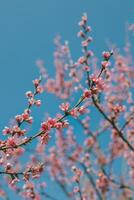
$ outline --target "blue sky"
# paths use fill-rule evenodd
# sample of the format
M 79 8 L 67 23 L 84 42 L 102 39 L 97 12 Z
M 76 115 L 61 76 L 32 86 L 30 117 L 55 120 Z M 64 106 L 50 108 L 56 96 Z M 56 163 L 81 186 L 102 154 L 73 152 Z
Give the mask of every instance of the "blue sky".
M 125 23 L 134 21 L 134 0 L 0 0 L 0 89 L 1 93 L 0 104 L 0 130 L 2 130 L 4 126 L 8 124 L 9 120 L 15 115 L 22 112 L 26 105 L 25 92 L 32 89 L 32 85 L 31 83 L 34 78 L 38 77 L 38 70 L 35 64 L 35 61 L 40 58 L 45 60 L 46 67 L 51 74 L 53 74 L 53 53 L 54 49 L 53 40 L 56 35 L 60 34 L 63 40 L 69 40 L 70 47 L 72 51 L 72 55 L 75 60 L 81 54 L 80 41 L 76 36 L 79 29 L 78 22 L 80 19 L 83 12 L 87 12 L 90 24 L 93 30 L 92 34 L 94 41 L 93 45 L 92 45 L 96 55 L 100 56 L 103 50 L 107 49 L 106 40 L 110 40 L 111 42 L 116 43 L 119 47 L 123 47 L 125 36 Z M 35 127 L 37 129 L 39 128 L 39 124 L 44 115 L 44 111 L 47 112 L 48 108 L 51 112 L 53 108 L 58 109 L 50 97 L 49 102 L 47 99 L 47 95 L 43 101 L 42 109 L 36 110 L 35 108 L 35 113 L 37 113 Z

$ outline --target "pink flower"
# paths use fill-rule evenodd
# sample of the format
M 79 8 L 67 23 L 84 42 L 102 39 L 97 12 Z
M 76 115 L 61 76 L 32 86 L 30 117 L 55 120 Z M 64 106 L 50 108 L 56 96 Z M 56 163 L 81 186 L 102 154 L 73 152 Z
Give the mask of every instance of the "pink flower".
M 62 103 L 59 107 L 62 111 L 67 112 L 70 106 L 70 104 L 68 103 Z
M 94 55 L 93 51 L 89 50 L 87 53 L 87 56 L 90 57 Z
M 82 68 L 86 71 L 90 71 L 90 67 L 87 65 Z
M 41 104 L 41 100 L 36 100 L 35 103 L 36 106 L 40 106 Z
M 56 129 L 61 129 L 63 126 L 62 122 L 56 122 L 54 126 Z
M 16 115 L 15 117 L 16 121 L 20 123 L 21 121 L 22 123 L 23 119 L 22 115 Z
M 80 64 L 84 64 L 84 63 L 86 60 L 86 58 L 84 57 L 80 57 L 78 60 L 79 65 Z
M 112 53 L 108 52 L 104 51 L 102 54 L 104 58 L 104 59 L 108 60 L 110 58 L 111 54 Z
M 89 138 L 85 140 L 85 145 L 89 148 L 91 148 L 94 144 L 95 142 L 93 138 Z
M 69 113 L 71 115 L 75 118 L 77 118 L 79 113 L 78 114 L 77 108 L 72 109 Z
M 103 80 L 100 76 L 99 78 L 95 76 L 91 76 L 93 77 L 90 77 L 94 84 L 94 87 L 92 89 L 92 93 L 95 94 L 99 91 L 102 91 L 103 90 L 105 85 Z
M 43 86 L 40 85 L 36 87 L 36 92 L 38 93 L 42 93 L 44 89 Z
M 6 171 L 8 171 L 12 169 L 13 165 L 12 164 L 8 162 L 6 165 Z
M 49 127 L 54 127 L 54 126 L 56 122 L 56 120 L 51 118 L 48 118 L 47 123 L 51 126 Z
M 69 125 L 69 124 L 67 120 L 63 120 L 65 121 L 62 121 L 62 124 L 63 128 L 67 128 Z
M 89 43 L 88 40 L 84 40 L 84 42 L 83 40 L 81 44 L 82 46 L 83 47 L 87 47 Z
M 87 32 L 91 32 L 92 30 L 90 26 L 87 26 L 86 29 Z
M 82 30 L 80 30 L 77 35 L 79 36 L 77 37 L 84 37 L 85 34 L 84 33 Z
M 82 17 L 82 20 L 84 23 L 87 22 L 87 14 L 85 12 Z
M 25 112 L 25 113 L 22 114 L 22 116 L 23 120 L 27 120 L 29 118 L 29 114 Z
M 23 175 L 23 180 L 27 181 L 27 179 L 28 181 L 30 177 L 30 173 L 28 172 L 24 172 Z
M 109 182 L 108 183 L 108 178 L 102 173 L 101 172 L 98 174 L 99 178 L 96 182 L 97 185 L 102 191 L 103 192 L 107 190 Z
M 49 141 L 51 137 L 47 131 L 45 134 L 41 136 L 41 143 L 44 144 L 48 144 Z
M 104 69 L 110 66 L 110 62 L 108 61 L 102 61 L 101 64 L 103 69 Z
M 87 89 L 85 89 L 83 93 L 83 97 L 86 98 L 90 98 L 91 96 L 91 91 Z
M 33 119 L 34 118 L 30 117 L 26 120 L 29 124 L 32 124 L 33 123 Z
M 36 87 L 39 85 L 40 81 L 39 79 L 35 79 L 34 81 L 33 79 L 33 83 L 35 86 Z
M 7 141 L 7 146 L 13 147 L 17 147 L 16 146 L 15 138 L 13 137 L 9 137 Z
M 27 91 L 26 93 L 26 97 L 31 98 L 34 96 L 32 92 L 31 91 Z
M 78 182 L 79 182 L 82 175 L 83 175 L 83 171 L 78 168 L 74 166 L 73 165 L 72 169 L 74 173 L 73 180 L 73 181 Z
M 78 108 L 78 112 L 81 114 L 84 114 L 86 112 L 86 108 L 85 108 L 82 106 Z
M 5 127 L 2 132 L 3 132 L 3 135 L 6 135 L 11 133 L 11 131 L 9 127 Z
M 17 179 L 19 178 L 16 178 L 12 179 L 13 180 L 9 183 L 12 185 L 14 185 L 21 180 Z
M 28 100 L 28 102 L 30 106 L 34 105 L 35 101 L 34 98 L 32 98 Z
M 50 131 L 51 127 L 49 123 L 47 122 L 43 122 L 42 124 L 41 122 L 41 127 L 42 131 L 46 131 L 44 132 L 49 131 Z
M 77 24 L 81 27 L 85 26 L 84 25 L 84 22 L 82 21 L 81 21 Z

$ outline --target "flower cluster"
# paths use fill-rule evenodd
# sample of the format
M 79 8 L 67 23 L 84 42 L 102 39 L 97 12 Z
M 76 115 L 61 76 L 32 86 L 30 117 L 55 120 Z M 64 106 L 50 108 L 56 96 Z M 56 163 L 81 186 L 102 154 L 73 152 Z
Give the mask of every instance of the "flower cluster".
M 78 168 L 74 166 L 73 165 L 72 170 L 74 173 L 73 181 L 76 182 L 80 182 L 80 179 L 83 174 L 82 170 L 81 170 Z
M 108 184 L 109 182 L 107 177 L 101 172 L 98 174 L 98 178 L 99 177 L 96 182 L 97 185 L 102 191 L 104 194 L 108 189 Z
M 48 120 L 41 123 L 41 130 L 44 132 L 51 132 L 49 131 L 53 128 L 59 129 L 66 128 L 68 125 L 68 121 L 67 120 L 61 121 L 56 119 L 48 118 Z
M 92 37 L 89 36 L 89 34 L 91 31 L 91 27 L 87 25 L 87 14 L 85 13 L 82 17 L 80 23 L 79 21 L 79 25 L 81 29 L 78 33 L 78 37 L 81 37 L 82 41 L 81 43 L 82 49 L 84 53 L 84 56 L 80 57 L 78 60 L 78 64 L 83 65 L 83 67 L 84 71 L 88 71 L 90 70 L 89 63 L 89 59 L 93 54 L 94 53 L 90 50 L 88 50 L 88 47 L 89 45 L 92 41 Z

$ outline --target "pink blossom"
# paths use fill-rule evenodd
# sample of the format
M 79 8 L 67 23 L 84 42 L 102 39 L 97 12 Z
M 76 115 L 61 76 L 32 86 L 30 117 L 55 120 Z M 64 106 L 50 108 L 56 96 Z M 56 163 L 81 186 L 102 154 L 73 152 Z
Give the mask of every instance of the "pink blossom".
M 83 97 L 86 98 L 90 98 L 91 96 L 91 91 L 87 89 L 85 89 L 83 93 Z
M 41 130 L 47 132 L 45 131 L 50 131 L 51 130 L 51 126 L 50 125 L 48 122 L 45 122 L 41 123 Z
M 80 30 L 77 35 L 79 36 L 77 37 L 84 37 L 85 34 L 84 33 L 82 30 Z
M 36 100 L 35 103 L 36 106 L 40 106 L 41 104 L 41 100 Z
M 86 108 L 85 108 L 82 106 L 77 109 L 80 114 L 82 114 L 86 113 Z
M 110 62 L 108 61 L 102 61 L 101 64 L 103 69 L 105 69 L 110 66 Z
M 84 22 L 82 21 L 81 21 L 77 24 L 81 27 L 84 26 Z
M 62 103 L 59 107 L 62 111 L 67 112 L 70 106 L 71 105 L 67 102 L 68 103 Z
M 41 136 L 41 143 L 44 144 L 48 144 L 49 141 L 51 137 L 47 131 L 46 133 Z
M 95 142 L 93 138 L 88 138 L 87 140 L 86 138 L 85 144 L 89 149 Z
M 11 163 L 7 163 L 6 166 L 6 171 L 7 171 L 11 170 L 13 166 L 12 165 Z
M 82 20 L 85 22 L 87 22 L 87 14 L 85 12 L 82 17 Z
M 111 54 L 112 53 L 108 52 L 104 51 L 102 54 L 104 58 L 104 59 L 108 60 L 110 58 Z
M 88 45 L 92 40 L 92 38 L 91 37 L 87 37 L 89 38 L 83 41 L 82 42 L 82 47 L 87 47 Z
M 28 120 L 29 118 L 29 113 L 24 111 L 24 113 L 20 116 L 24 119 L 22 120 Z
M 9 127 L 5 127 L 2 132 L 3 132 L 3 135 L 6 135 L 11 133 L 11 131 Z
M 16 121 L 20 123 L 21 122 L 23 121 L 23 116 L 21 115 L 16 115 L 15 117 Z
M 79 65 L 80 64 L 84 64 L 84 63 L 86 60 L 86 58 L 84 57 L 80 57 L 78 60 Z
M 38 93 L 42 93 L 44 89 L 43 86 L 40 85 L 36 87 L 36 92 Z
M 39 79 L 35 79 L 34 81 L 33 79 L 33 83 L 35 86 L 36 87 L 39 85 L 40 81 Z
M 30 124 L 34 123 L 33 122 L 33 117 L 30 116 L 26 121 Z
M 107 178 L 104 174 L 100 172 L 98 176 L 99 176 L 99 178 L 96 182 L 97 186 L 102 190 L 102 192 L 106 191 L 108 187 L 108 183 L 109 183 Z
M 85 66 L 82 68 L 86 71 L 90 71 L 90 67 L 86 65 L 87 66 Z
M 13 137 L 9 137 L 7 141 L 7 146 L 13 147 L 17 147 L 16 146 L 15 138 Z
M 48 118 L 47 123 L 51 126 L 49 127 L 54 127 L 55 123 L 56 123 L 56 119 Z
M 14 178 L 10 183 L 12 185 L 14 185 L 20 181 L 18 178 Z
M 69 124 L 70 123 L 66 120 L 62 121 L 62 124 L 63 128 L 68 128 Z
M 62 122 L 56 122 L 54 126 L 56 129 L 61 129 L 63 126 Z
M 31 91 L 27 91 L 26 93 L 26 97 L 31 98 L 34 96 L 32 92 Z
M 71 115 L 75 118 L 79 117 L 78 116 L 78 112 L 77 108 L 73 108 L 75 109 L 70 109 L 72 110 L 68 113 Z
M 90 26 L 87 26 L 86 29 L 87 32 L 91 32 L 92 30 Z
M 28 100 L 29 106 L 30 106 L 34 105 L 35 101 L 34 98 L 32 98 Z

